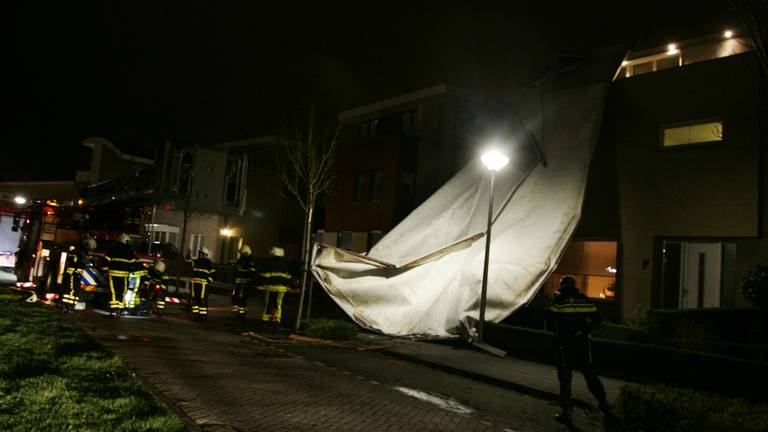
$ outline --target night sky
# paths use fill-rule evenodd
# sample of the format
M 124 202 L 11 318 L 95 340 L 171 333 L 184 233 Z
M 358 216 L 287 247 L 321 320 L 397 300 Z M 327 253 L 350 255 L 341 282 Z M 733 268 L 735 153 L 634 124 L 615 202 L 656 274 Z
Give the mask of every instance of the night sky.
M 269 135 L 305 118 L 309 106 L 331 118 L 339 110 L 443 82 L 458 85 L 491 100 L 501 100 L 515 88 L 557 66 L 559 54 L 584 54 L 595 48 L 619 42 L 663 43 L 735 23 L 726 1 L 675 3 L 672 7 L 662 2 L 633 2 L 631 10 L 615 1 L 583 2 L 532 2 L 528 7 L 514 1 L 495 6 L 463 1 L 301 2 L 212 1 L 208 2 L 77 1 L 73 2 L 17 2 L 10 14 L 11 50 L 6 56 L 4 100 L 11 113 L 1 130 L 2 150 L 0 181 L 71 179 L 74 170 L 88 167 L 80 149 L 80 140 L 97 134 L 110 140 L 125 152 L 152 158 L 157 145 L 166 141 L 204 144 Z

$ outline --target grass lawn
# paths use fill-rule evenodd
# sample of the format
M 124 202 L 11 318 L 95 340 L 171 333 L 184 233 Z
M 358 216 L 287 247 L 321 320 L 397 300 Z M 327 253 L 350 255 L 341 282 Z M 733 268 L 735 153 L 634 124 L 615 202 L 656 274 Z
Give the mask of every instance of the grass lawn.
M 22 302 L 19 295 L 0 286 L 0 431 L 132 431 L 184 431 L 185 427 L 179 418 L 148 392 L 119 359 L 111 355 L 58 312 L 43 305 Z

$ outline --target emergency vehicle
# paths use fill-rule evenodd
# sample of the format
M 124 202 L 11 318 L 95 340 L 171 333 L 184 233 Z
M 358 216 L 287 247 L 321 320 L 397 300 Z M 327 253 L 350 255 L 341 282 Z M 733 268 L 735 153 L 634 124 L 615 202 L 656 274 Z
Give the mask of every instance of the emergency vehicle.
M 141 232 L 144 209 L 118 209 L 106 207 L 62 206 L 51 200 L 31 203 L 21 215 L 22 223 L 15 268 L 17 287 L 32 290 L 49 300 L 57 300 L 60 291 L 70 246 L 79 245 L 82 239 L 82 233 L 86 233 L 96 239 L 97 248 L 89 253 L 81 277 L 82 301 L 102 305 L 106 300 L 109 290 L 107 275 L 103 271 L 105 254 L 122 232 L 127 232 L 137 247 L 136 258 L 148 269 L 155 260 L 167 261 L 167 267 L 175 269 L 169 280 L 167 303 L 187 303 L 188 292 L 182 276 L 188 276 L 189 271 L 185 271 L 180 254 L 174 252 L 173 248 L 162 247 L 153 254 L 143 253 L 144 236 Z M 127 301 L 134 294 L 139 282 L 139 275 L 129 279 Z M 85 308 L 84 303 L 77 308 Z

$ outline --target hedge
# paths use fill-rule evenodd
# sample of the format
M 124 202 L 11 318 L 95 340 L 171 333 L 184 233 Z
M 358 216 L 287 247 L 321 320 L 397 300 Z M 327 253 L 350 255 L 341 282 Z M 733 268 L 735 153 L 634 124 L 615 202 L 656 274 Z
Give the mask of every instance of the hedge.
M 647 329 L 649 336 L 654 343 L 696 349 L 696 344 L 702 341 L 722 341 L 744 343 L 755 343 L 760 342 L 760 310 L 755 308 L 706 308 L 702 309 L 664 310 L 648 310 L 647 315 Z
M 768 363 L 746 360 L 711 354 L 669 348 L 662 346 L 602 339 L 594 337 L 592 341 L 592 348 L 595 367 L 601 374 L 627 380 L 646 383 L 667 383 L 742 395 L 746 397 L 763 400 L 768 399 L 768 376 L 765 372 L 768 368 Z M 507 351 L 510 356 L 546 363 L 554 364 L 554 352 L 551 332 L 497 324 L 487 324 L 485 338 L 488 343 Z
M 663 432 L 697 432 L 704 431 L 719 432 L 742 431 L 768 431 L 768 405 L 751 403 L 743 398 L 732 398 L 710 393 L 672 387 L 664 385 L 653 386 L 625 385 L 621 389 L 616 405 L 616 411 L 626 425 L 634 429 Z

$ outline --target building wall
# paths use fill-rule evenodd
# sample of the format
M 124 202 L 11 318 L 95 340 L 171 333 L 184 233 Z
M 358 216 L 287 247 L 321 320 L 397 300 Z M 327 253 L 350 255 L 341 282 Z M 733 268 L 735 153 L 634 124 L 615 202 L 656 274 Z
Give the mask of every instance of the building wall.
M 667 237 L 748 239 L 760 236 L 759 123 L 760 102 L 759 67 L 754 54 L 748 53 L 643 75 L 615 82 L 609 108 L 612 118 L 609 133 L 615 144 L 621 232 L 621 298 L 624 318 L 631 318 L 637 310 L 644 311 L 652 306 L 652 291 L 654 268 L 654 239 Z M 715 144 L 660 150 L 660 125 L 719 117 L 724 122 L 723 141 Z
M 324 227 L 326 232 L 338 232 L 347 231 L 355 233 L 354 250 L 358 252 L 366 252 L 368 245 L 359 234 L 374 231 L 387 232 L 438 189 L 467 162 L 467 158 L 471 155 L 468 130 L 472 127 L 472 117 L 468 115 L 470 101 L 444 85 L 425 90 L 442 89 L 442 91 L 380 109 L 368 110 L 363 107 L 354 109 L 340 115 L 346 139 L 337 159 L 337 186 L 329 195 Z M 370 137 L 360 137 L 360 123 L 393 114 L 414 111 L 414 126 L 411 134 L 395 133 Z M 354 202 L 356 173 L 381 170 L 383 174 L 383 195 L 381 201 L 369 202 Z M 405 193 L 410 188 L 403 183 L 412 182 L 410 195 Z
M 204 237 L 203 245 L 207 247 L 211 250 L 211 259 L 215 262 L 219 259 L 220 255 L 221 239 L 220 231 L 221 227 L 221 216 L 213 214 L 194 213 L 188 222 L 184 241 L 185 245 L 181 252 L 185 255 L 190 252 L 190 243 L 192 234 L 202 234 Z M 155 223 L 169 225 L 180 229 L 178 238 L 175 246 L 181 248 L 181 233 L 183 222 L 183 212 L 179 210 L 167 210 L 157 209 L 155 216 Z
M 242 238 L 244 243 L 250 246 L 255 257 L 267 257 L 269 249 L 273 246 L 280 246 L 285 249 L 287 257 L 292 258 L 298 257 L 298 249 L 301 239 L 301 227 L 296 225 L 301 222 L 298 208 L 293 208 L 290 201 L 283 198 L 279 191 L 279 185 L 273 172 L 264 168 L 253 168 L 249 173 L 247 184 L 247 196 L 246 207 L 242 216 L 227 216 L 222 218 L 222 222 L 233 229 L 238 237 Z M 295 235 L 283 235 L 286 231 L 290 233 L 297 231 L 299 236 L 298 241 Z
M 152 166 L 154 161 L 147 159 L 133 156 L 122 153 L 116 146 L 107 140 L 101 137 L 91 137 L 82 141 L 82 145 L 91 149 L 91 156 L 90 169 L 87 171 L 77 171 L 77 182 L 79 186 L 83 186 L 90 185 L 124 176 L 133 174 L 135 170 Z

